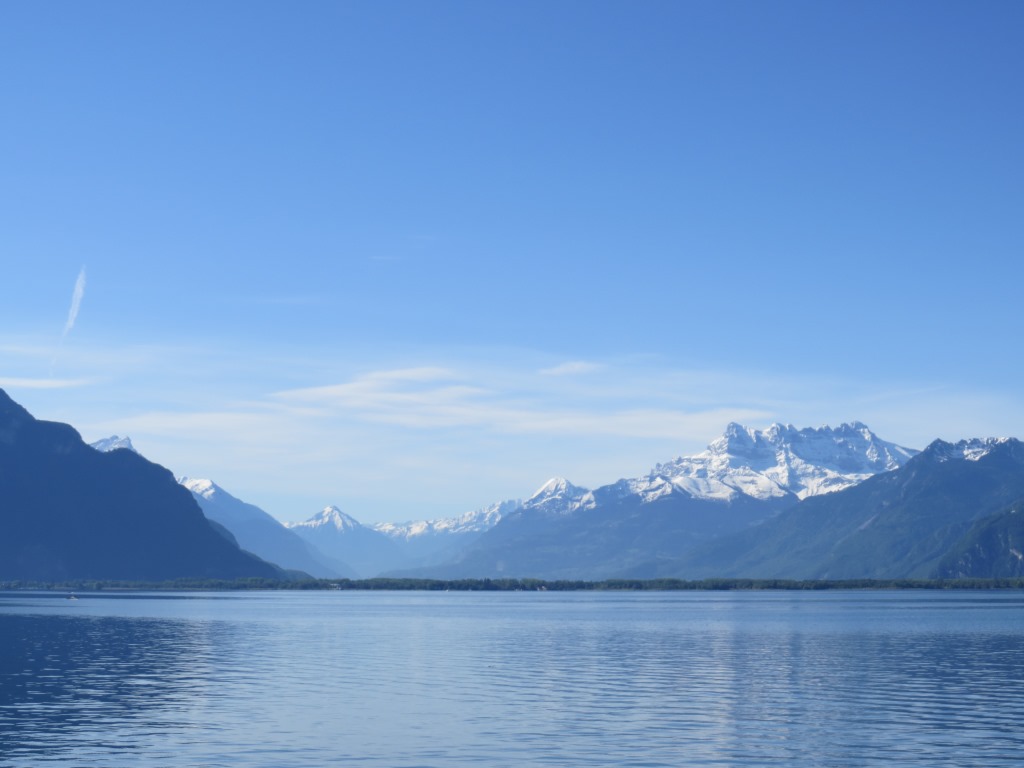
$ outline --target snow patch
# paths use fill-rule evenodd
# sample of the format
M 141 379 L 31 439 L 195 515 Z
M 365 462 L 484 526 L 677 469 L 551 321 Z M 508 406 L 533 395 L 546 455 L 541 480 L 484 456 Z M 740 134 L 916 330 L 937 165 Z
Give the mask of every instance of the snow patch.
M 991 437 L 989 438 L 977 438 L 962 440 L 956 443 L 948 443 L 944 441 L 937 440 L 928 447 L 938 462 L 957 460 L 977 461 L 987 455 L 997 446 L 1010 442 L 1011 438 L 1001 437 Z
M 207 479 L 191 478 L 184 476 L 176 481 L 192 492 L 208 500 L 224 491 L 211 480 Z
M 292 529 L 299 528 L 315 529 L 327 527 L 332 527 L 340 532 L 351 531 L 363 527 L 358 521 L 335 506 L 327 506 L 321 512 L 305 521 L 299 522 L 285 523 L 285 526 Z
M 90 443 L 90 446 L 101 452 L 109 452 L 115 450 L 124 449 L 139 453 L 134 447 L 129 437 L 121 437 L 115 435 Z

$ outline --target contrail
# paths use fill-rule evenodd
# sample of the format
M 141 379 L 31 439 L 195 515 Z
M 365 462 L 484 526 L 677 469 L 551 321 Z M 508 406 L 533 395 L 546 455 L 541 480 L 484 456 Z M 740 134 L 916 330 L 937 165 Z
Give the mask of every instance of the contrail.
M 77 318 L 84 293 L 86 281 L 86 273 L 85 266 L 82 266 L 74 287 L 71 304 L 66 324 L 60 338 L 60 342 L 58 348 L 51 361 L 50 370 L 50 377 L 52 378 L 54 368 L 56 364 L 58 356 L 63 346 L 65 339 L 74 326 Z
M 85 267 L 83 266 L 76 281 L 73 293 L 71 305 L 69 311 L 67 322 L 63 331 L 62 340 L 73 328 L 77 318 L 84 292 L 86 281 L 86 274 Z

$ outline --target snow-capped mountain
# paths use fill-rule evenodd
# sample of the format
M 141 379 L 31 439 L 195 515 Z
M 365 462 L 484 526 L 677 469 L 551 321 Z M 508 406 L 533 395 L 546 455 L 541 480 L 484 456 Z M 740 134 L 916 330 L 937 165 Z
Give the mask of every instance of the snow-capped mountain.
M 977 461 L 991 453 L 996 447 L 1014 441 L 1010 438 L 993 438 L 976 438 L 963 440 L 953 443 L 937 440 L 928 446 L 927 451 L 933 459 L 940 462 L 960 460 Z
M 372 577 L 404 564 L 405 559 L 399 545 L 384 534 L 360 523 L 354 518 L 335 506 L 327 506 L 314 516 L 304 521 L 285 524 L 289 529 L 330 557 L 348 564 L 362 578 Z
M 177 479 L 179 483 L 189 489 L 192 493 L 205 499 L 209 500 L 221 494 L 226 494 L 226 492 L 212 481 L 208 479 L 191 478 L 184 476 Z
M 499 502 L 477 510 L 466 513 L 460 516 L 423 521 L 413 521 L 402 523 L 375 523 L 371 527 L 393 539 L 409 541 L 419 538 L 441 535 L 457 535 L 481 533 L 493 527 L 506 515 L 522 506 L 523 502 L 518 499 Z
M 881 472 L 897 469 L 919 452 L 879 439 L 865 424 L 854 422 L 834 428 L 827 427 L 798 429 L 790 425 L 774 424 L 762 431 L 733 423 L 701 453 L 659 464 L 646 476 L 619 481 L 592 491 L 576 486 L 562 478 L 553 478 L 538 489 L 522 506 L 523 513 L 535 512 L 547 515 L 568 515 L 632 496 L 647 504 L 675 493 L 702 500 L 729 502 L 744 497 L 766 501 L 796 500 L 847 488 Z M 987 441 L 971 441 L 963 450 L 968 453 L 982 451 Z
M 129 437 L 120 437 L 115 435 L 110 437 L 106 438 L 90 443 L 91 447 L 102 452 L 108 452 L 119 449 L 126 449 L 136 453 L 139 453 L 134 447 Z
M 522 505 L 524 511 L 549 515 L 567 515 L 583 509 L 593 508 L 595 501 L 593 491 L 575 485 L 563 478 L 557 477 L 549 480 L 544 484 Z
M 657 465 L 647 477 L 632 481 L 632 490 L 649 501 L 679 489 L 696 498 L 730 500 L 741 494 L 758 499 L 784 498 L 791 495 L 801 499 L 850 487 L 878 473 L 897 469 L 919 452 L 879 439 L 865 424 L 854 422 L 834 428 L 827 427 L 798 429 L 790 425 L 773 424 L 763 432 L 731 422 L 722 436 L 713 441 L 704 452 Z
M 286 527 L 295 530 L 328 528 L 343 532 L 355 530 L 364 527 L 359 522 L 336 506 L 331 505 L 324 508 L 321 512 L 305 521 L 299 522 L 285 523 Z

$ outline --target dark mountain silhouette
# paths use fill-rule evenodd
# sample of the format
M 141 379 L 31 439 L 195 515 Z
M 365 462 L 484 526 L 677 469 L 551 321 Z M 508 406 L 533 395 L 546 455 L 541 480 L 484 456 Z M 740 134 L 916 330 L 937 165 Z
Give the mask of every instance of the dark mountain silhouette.
M 0 389 L 0 579 L 50 581 L 76 579 L 96 579 L 156 581 L 177 578 L 280 578 L 282 570 L 244 551 L 210 525 L 188 490 L 179 485 L 170 471 L 127 449 L 102 453 L 85 444 L 76 430 L 65 424 L 37 420 Z

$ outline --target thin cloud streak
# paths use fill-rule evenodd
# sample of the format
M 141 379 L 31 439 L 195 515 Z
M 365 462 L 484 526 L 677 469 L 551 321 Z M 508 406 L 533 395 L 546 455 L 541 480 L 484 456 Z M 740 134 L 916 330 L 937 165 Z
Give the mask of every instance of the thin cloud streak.
M 549 368 L 543 369 L 539 371 L 540 375 L 547 376 L 572 376 L 593 373 L 602 370 L 605 366 L 595 363 L 584 361 L 569 361 L 562 364 Z
M 84 265 L 80 271 L 75 283 L 67 320 L 61 336 L 58 351 L 51 360 L 50 371 L 50 375 L 53 376 L 53 370 L 56 364 L 58 354 L 62 348 L 66 338 L 73 328 L 76 322 L 84 295 L 86 282 L 86 273 Z
M 76 281 L 66 324 L 63 333 L 65 337 L 73 329 L 77 319 L 84 294 L 86 283 L 86 274 L 85 267 L 83 266 Z
M 568 407 L 539 393 L 525 401 L 522 394 L 501 393 L 485 387 L 461 383 L 434 384 L 441 379 L 451 380 L 456 375 L 448 369 L 423 368 L 376 372 L 336 385 L 279 392 L 274 397 L 284 403 L 300 403 L 338 418 L 373 422 L 414 429 L 450 429 L 474 427 L 505 434 L 537 434 L 566 436 L 607 435 L 627 437 L 677 438 L 707 429 L 709 421 L 720 422 L 770 418 L 771 414 L 763 409 L 739 408 L 709 408 L 687 411 L 670 407 L 635 408 L 623 407 Z
M 92 383 L 91 380 L 83 379 L 57 379 L 49 378 L 45 379 L 31 378 L 0 378 L 0 388 L 25 389 L 62 389 L 86 386 Z

